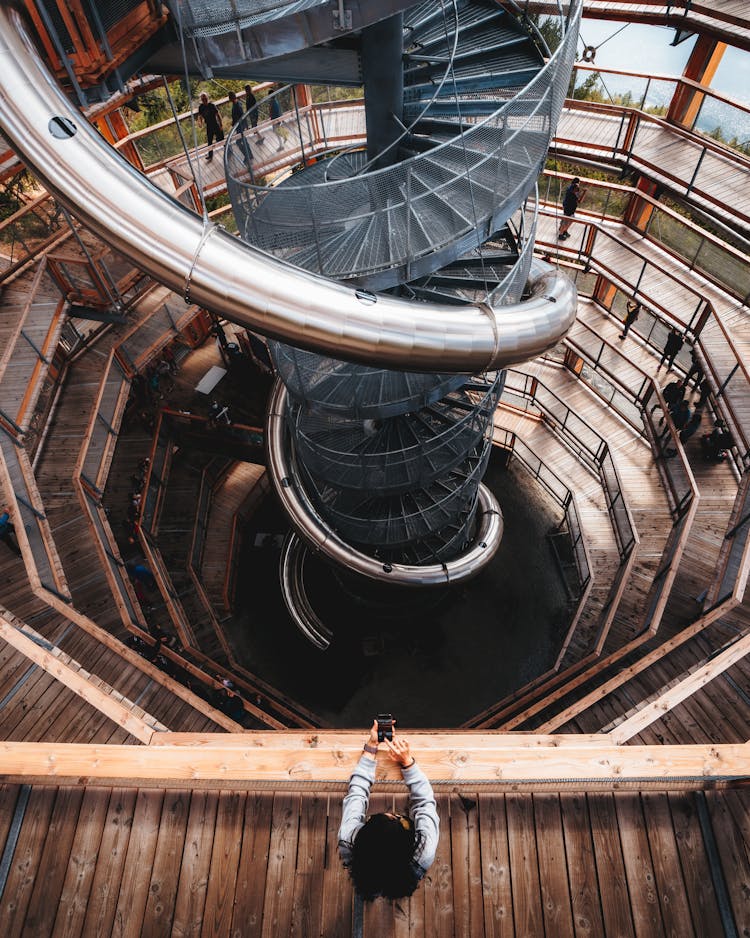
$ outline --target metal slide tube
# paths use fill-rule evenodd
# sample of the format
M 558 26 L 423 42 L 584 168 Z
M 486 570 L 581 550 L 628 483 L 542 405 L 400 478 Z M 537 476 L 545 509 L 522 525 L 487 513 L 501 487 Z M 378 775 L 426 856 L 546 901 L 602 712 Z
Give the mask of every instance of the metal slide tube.
M 23 14 L 3 0 L 0 9 L 0 129 L 40 182 L 87 226 L 152 277 L 205 308 L 260 333 L 335 357 L 403 370 L 476 373 L 533 358 L 555 344 L 565 334 L 575 318 L 576 290 L 569 279 L 548 266 L 532 269 L 532 295 L 529 300 L 493 310 L 483 303 L 465 307 L 417 302 L 367 294 L 299 270 L 251 248 L 218 226 L 208 224 L 164 192 L 115 152 L 70 103 L 42 61 Z
M 287 390 L 278 378 L 271 393 L 266 426 L 266 437 L 268 456 L 268 469 L 282 505 L 299 536 L 315 551 L 320 551 L 332 560 L 359 574 L 378 581 L 413 586 L 443 585 L 467 580 L 479 573 L 496 552 L 501 542 L 504 528 L 502 513 L 493 493 L 482 483 L 479 487 L 478 524 L 474 541 L 462 555 L 450 561 L 423 566 L 400 564 L 386 564 L 357 550 L 342 540 L 316 511 L 299 482 L 299 475 L 290 465 L 285 427 Z

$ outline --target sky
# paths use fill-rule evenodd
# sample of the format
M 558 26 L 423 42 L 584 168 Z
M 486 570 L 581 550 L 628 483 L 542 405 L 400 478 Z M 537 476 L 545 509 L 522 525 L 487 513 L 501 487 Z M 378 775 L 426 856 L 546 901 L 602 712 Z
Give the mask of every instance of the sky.
M 580 32 L 579 55 L 585 45 L 597 46 L 595 64 L 604 67 L 621 69 L 629 71 L 681 75 L 696 39 L 690 38 L 675 47 L 670 45 L 676 33 L 673 28 L 583 18 Z M 715 89 L 741 101 L 750 102 L 750 53 L 728 47 L 711 86 Z

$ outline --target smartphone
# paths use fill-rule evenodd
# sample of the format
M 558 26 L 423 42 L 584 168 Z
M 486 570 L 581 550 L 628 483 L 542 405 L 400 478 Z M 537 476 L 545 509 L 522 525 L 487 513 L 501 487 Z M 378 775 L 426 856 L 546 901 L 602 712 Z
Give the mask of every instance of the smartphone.
M 382 714 L 378 714 L 376 718 L 378 729 L 378 742 L 383 742 L 385 739 L 392 740 L 393 718 L 391 714 L 386 713 Z

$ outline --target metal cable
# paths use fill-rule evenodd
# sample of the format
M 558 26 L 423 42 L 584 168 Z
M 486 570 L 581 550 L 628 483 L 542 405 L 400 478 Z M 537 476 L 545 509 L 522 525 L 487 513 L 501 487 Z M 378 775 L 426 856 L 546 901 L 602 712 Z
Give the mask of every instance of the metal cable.
M 183 143 L 194 180 L 198 189 L 201 205 L 204 225 L 211 224 L 208 216 L 203 187 L 200 161 L 197 157 L 199 146 L 197 135 L 197 127 L 191 99 L 189 73 L 181 9 L 181 3 L 176 3 L 177 15 L 177 24 L 180 37 L 180 44 L 183 63 L 185 87 L 190 103 L 190 116 L 193 138 L 193 146 L 196 154 L 197 176 L 193 169 L 185 140 L 180 130 L 180 136 Z M 173 106 L 170 94 L 170 104 Z
M 455 52 L 457 45 L 460 28 L 456 11 L 456 26 L 453 52 L 449 66 L 453 87 L 455 101 L 456 113 L 458 118 L 459 134 L 461 141 L 472 209 L 474 227 L 479 229 L 479 223 L 472 178 L 469 171 L 468 154 L 466 146 L 460 98 L 456 81 L 454 65 Z M 485 293 L 485 298 L 490 294 L 484 256 L 481 245 L 476 248 L 479 257 Z M 447 37 L 448 26 L 443 6 L 443 13 L 444 29 Z

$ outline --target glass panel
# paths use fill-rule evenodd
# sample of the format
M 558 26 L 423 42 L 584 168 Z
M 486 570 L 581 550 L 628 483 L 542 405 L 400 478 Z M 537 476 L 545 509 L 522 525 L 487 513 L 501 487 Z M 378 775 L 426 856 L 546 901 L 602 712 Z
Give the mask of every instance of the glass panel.
M 743 110 L 730 104 L 716 99 L 707 95 L 704 99 L 694 126 L 694 130 L 746 155 L 750 155 L 750 114 Z

